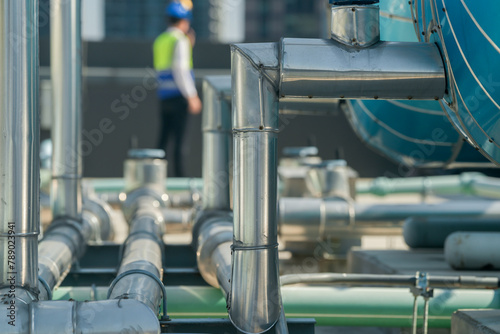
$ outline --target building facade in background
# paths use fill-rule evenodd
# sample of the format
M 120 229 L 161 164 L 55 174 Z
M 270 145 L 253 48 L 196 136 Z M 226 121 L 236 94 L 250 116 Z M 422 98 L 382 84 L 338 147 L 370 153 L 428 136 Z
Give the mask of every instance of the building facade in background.
M 327 0 L 193 0 L 194 4 L 192 25 L 196 31 L 199 40 L 221 43 L 268 41 L 276 41 L 283 36 L 294 37 L 325 37 L 327 28 L 326 22 Z M 166 28 L 164 10 L 168 0 L 91 0 L 92 8 L 83 11 L 85 21 L 96 20 L 88 15 L 97 8 L 102 8 L 104 12 L 103 35 L 105 39 L 153 39 Z M 41 0 L 40 4 L 46 12 L 49 0 Z M 90 28 L 94 28 L 91 34 L 100 36 L 95 30 L 95 23 L 91 23 Z M 48 33 L 48 27 L 41 27 L 41 33 Z

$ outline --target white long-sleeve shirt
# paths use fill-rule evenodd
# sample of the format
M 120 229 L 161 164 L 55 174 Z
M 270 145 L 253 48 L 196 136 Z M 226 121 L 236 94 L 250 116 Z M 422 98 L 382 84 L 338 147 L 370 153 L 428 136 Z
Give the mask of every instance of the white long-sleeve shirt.
M 178 40 L 175 46 L 172 64 L 172 73 L 176 84 L 182 95 L 187 99 L 191 97 L 197 96 L 197 92 L 191 70 L 191 60 L 192 54 L 190 42 L 187 36 L 179 29 L 175 27 L 170 27 L 167 31 L 178 35 Z

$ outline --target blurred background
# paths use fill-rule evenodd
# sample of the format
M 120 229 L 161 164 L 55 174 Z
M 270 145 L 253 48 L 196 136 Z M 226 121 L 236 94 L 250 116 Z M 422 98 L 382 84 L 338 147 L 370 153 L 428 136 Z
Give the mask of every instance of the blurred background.
M 140 148 L 147 148 L 156 146 L 159 129 L 158 104 L 154 87 L 154 71 L 152 67 L 152 44 L 156 36 L 166 29 L 165 12 L 167 0 L 83 0 L 82 20 L 84 79 L 84 177 L 120 177 L 123 172 L 122 162 L 132 142 Z M 281 37 L 324 38 L 328 37 L 327 0 L 194 0 L 192 25 L 197 34 L 197 42 L 193 51 L 195 73 L 198 90 L 201 94 L 202 78 L 207 75 L 230 73 L 230 44 L 242 42 L 261 42 L 278 41 Z M 419 172 L 391 162 L 368 149 L 356 136 L 340 111 L 333 110 L 330 114 L 311 117 L 285 115 L 281 116 L 282 130 L 279 139 L 279 151 L 288 146 L 317 145 L 322 159 L 344 158 L 363 177 L 386 176 L 411 176 Z M 40 56 L 42 132 L 42 139 L 50 137 L 51 117 L 50 50 L 50 0 L 40 0 Z M 190 117 L 185 147 L 187 176 L 194 177 L 201 176 L 201 115 Z M 104 125 L 107 131 L 99 131 Z M 167 148 L 167 158 L 171 150 Z

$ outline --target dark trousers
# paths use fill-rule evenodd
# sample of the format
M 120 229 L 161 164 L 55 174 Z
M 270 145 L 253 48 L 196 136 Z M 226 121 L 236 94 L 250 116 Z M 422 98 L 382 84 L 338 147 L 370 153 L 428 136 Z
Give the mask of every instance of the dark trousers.
M 166 99 L 160 101 L 160 112 L 161 116 L 160 131 L 160 135 L 158 144 L 158 148 L 162 149 L 166 149 L 167 146 L 170 139 L 173 139 L 174 143 L 174 176 L 179 177 L 184 177 L 183 162 L 183 148 L 186 125 L 188 113 L 188 106 L 187 101 L 183 96 Z

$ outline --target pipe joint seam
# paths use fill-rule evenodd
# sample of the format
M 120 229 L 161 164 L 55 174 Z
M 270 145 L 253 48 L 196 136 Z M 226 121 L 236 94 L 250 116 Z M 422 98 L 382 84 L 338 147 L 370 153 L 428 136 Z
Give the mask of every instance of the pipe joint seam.
M 48 284 L 44 278 L 40 276 L 38 276 L 38 280 L 45 290 L 47 294 L 47 298 L 48 300 L 52 300 L 52 292 Z
M 158 285 L 162 291 L 163 297 L 162 303 L 163 311 L 162 320 L 169 321 L 170 319 L 167 313 L 167 296 L 166 289 L 163 283 L 157 276 L 150 272 L 145 270 L 137 269 L 133 269 L 122 273 L 115 278 L 111 284 L 107 294 L 107 299 L 109 299 L 116 284 L 124 277 L 134 274 L 140 274 L 145 275 L 153 279 Z M 117 299 L 121 299 L 126 296 L 121 296 Z

